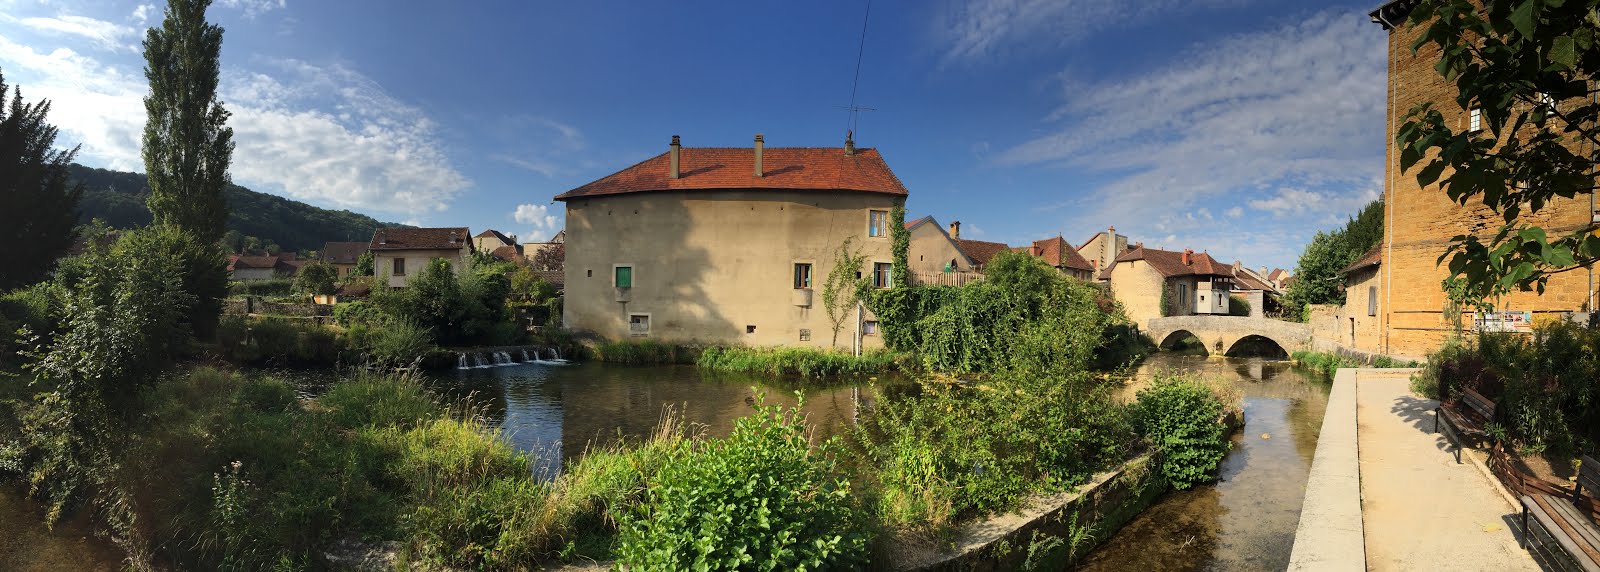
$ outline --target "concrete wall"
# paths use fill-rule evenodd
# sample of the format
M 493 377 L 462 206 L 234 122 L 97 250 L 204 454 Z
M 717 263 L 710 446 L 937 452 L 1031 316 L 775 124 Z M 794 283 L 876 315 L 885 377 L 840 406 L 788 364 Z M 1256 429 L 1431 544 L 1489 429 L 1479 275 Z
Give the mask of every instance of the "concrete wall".
M 1400 172 L 1394 144 L 1386 145 L 1386 237 L 1384 263 L 1380 268 L 1384 282 L 1380 292 L 1380 322 L 1387 331 L 1379 333 L 1377 346 L 1382 353 L 1419 356 L 1438 348 L 1451 331 L 1450 318 L 1443 313 L 1446 300 L 1440 284 L 1448 272 L 1435 261 L 1447 249 L 1451 236 L 1470 233 L 1487 238 L 1497 231 L 1500 218 L 1482 207 L 1463 207 L 1452 202 L 1438 185 L 1420 188 L 1412 172 Z M 1401 27 L 1390 34 L 1388 46 L 1390 96 L 1387 107 L 1387 141 L 1392 141 L 1409 108 L 1430 100 L 1453 128 L 1460 130 L 1468 126 L 1469 112 L 1455 104 L 1456 90 L 1433 70 L 1439 54 L 1433 45 L 1424 46 L 1413 58 L 1410 47 L 1424 28 Z M 1535 316 L 1582 310 L 1593 295 L 1595 280 L 1591 269 L 1552 276 L 1542 297 L 1532 292 L 1514 294 L 1496 302 L 1496 309 L 1531 311 Z M 1592 194 L 1581 194 L 1571 199 L 1556 198 L 1535 216 L 1524 217 L 1543 226 L 1551 234 L 1563 234 L 1593 221 Z
M 465 249 L 443 249 L 439 250 L 374 250 L 374 273 L 378 278 L 374 284 L 386 284 L 391 287 L 406 287 L 412 278 L 420 273 L 434 258 L 443 258 L 451 262 L 458 274 L 465 265 L 464 258 Z M 394 261 L 398 258 L 404 258 L 404 275 L 393 275 Z
M 908 265 L 911 272 L 941 273 L 953 259 L 956 263 L 954 269 L 958 271 L 972 271 L 970 261 L 962 254 L 946 232 L 934 223 L 923 223 L 911 231 L 908 252 Z
M 870 276 L 873 262 L 892 263 L 890 237 L 867 237 L 869 210 L 889 210 L 902 198 L 885 194 L 825 191 L 721 191 L 654 192 L 567 201 L 564 323 L 568 328 L 610 339 L 653 338 L 672 342 L 827 347 L 833 332 L 821 294 L 841 243 L 847 238 L 868 257 L 864 268 L 844 270 Z M 799 305 L 806 293 L 793 288 L 794 264 L 805 262 L 814 264 L 809 306 Z M 612 282 L 617 265 L 633 265 L 633 285 L 621 302 Z M 647 336 L 632 336 L 629 323 L 632 315 L 647 315 L 650 325 Z M 850 349 L 854 328 L 853 312 L 838 337 L 839 348 Z M 880 336 L 865 336 L 866 347 L 882 346 Z M 801 330 L 809 330 L 809 340 L 801 340 Z

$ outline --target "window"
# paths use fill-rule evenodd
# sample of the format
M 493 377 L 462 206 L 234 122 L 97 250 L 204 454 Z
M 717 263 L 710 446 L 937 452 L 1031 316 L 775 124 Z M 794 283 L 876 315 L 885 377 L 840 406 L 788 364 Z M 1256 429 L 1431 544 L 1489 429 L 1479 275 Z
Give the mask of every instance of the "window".
M 891 287 L 891 263 L 874 263 L 873 284 L 875 288 L 883 289 Z
M 630 314 L 629 319 L 629 332 L 631 336 L 647 336 L 650 332 L 650 314 Z
M 392 260 L 392 275 L 397 276 L 405 276 L 405 258 L 396 258 Z
M 1469 111 L 1469 131 L 1473 131 L 1473 132 L 1481 130 L 1481 109 L 1474 108 Z
M 869 210 L 869 237 L 888 237 L 888 211 L 876 210 Z
M 1376 286 L 1369 286 L 1368 295 L 1368 316 L 1376 316 L 1377 310 L 1377 290 Z
M 878 322 L 869 320 L 863 323 L 862 331 L 863 335 L 876 335 L 878 332 Z
M 632 266 L 624 265 L 619 265 L 614 268 L 614 286 L 618 288 L 631 288 L 633 283 Z
M 811 329 L 799 329 L 799 340 L 804 342 L 805 341 L 811 341 Z
M 1180 307 L 1185 307 L 1188 301 L 1188 284 L 1178 284 L 1178 300 Z
M 812 275 L 813 265 L 810 263 L 794 263 L 793 286 L 796 289 L 808 289 L 812 287 Z

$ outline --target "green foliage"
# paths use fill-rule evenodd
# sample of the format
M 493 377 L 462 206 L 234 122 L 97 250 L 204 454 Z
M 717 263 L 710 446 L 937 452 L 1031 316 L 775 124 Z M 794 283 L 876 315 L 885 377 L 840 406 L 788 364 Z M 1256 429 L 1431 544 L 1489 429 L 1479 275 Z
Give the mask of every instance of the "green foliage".
M 905 285 L 889 289 L 873 291 L 868 303 L 874 315 L 878 317 L 884 342 L 887 347 L 894 350 L 911 352 L 919 349 L 923 341 L 922 331 L 919 327 L 919 321 L 922 317 L 930 315 L 953 299 L 961 292 L 959 288 L 944 286 L 917 286 Z
M 910 286 L 909 264 L 908 260 L 909 255 L 910 232 L 906 227 L 904 201 L 897 201 L 891 212 L 891 226 L 890 230 L 892 239 L 891 251 L 892 255 L 891 277 L 892 289 L 900 289 Z
M 1249 316 L 1251 312 L 1251 305 L 1246 299 L 1240 296 L 1229 296 L 1229 315 L 1234 316 Z
M 294 290 L 293 280 L 281 278 L 273 279 L 229 282 L 229 291 L 231 295 L 264 296 L 287 296 Z
M 6 263 L 0 266 L 0 291 L 10 290 L 43 280 L 59 257 L 71 246 L 77 234 L 75 228 L 83 187 L 69 184 L 67 169 L 79 149 L 62 150 L 54 147 L 57 128 L 46 121 L 51 106 L 48 100 L 25 105 L 19 87 L 7 105 L 8 88 L 0 72 L 0 165 L 6 166 L 0 177 L 0 240 L 15 246 L 7 253 Z
M 594 360 L 602 362 L 641 365 L 666 364 L 693 364 L 697 362 L 700 353 L 700 349 L 668 344 L 651 339 L 635 341 L 610 341 L 599 344 L 592 351 Z
M 53 338 L 56 321 L 55 305 L 60 298 L 53 283 L 43 282 L 24 289 L 20 289 L 0 296 L 0 364 L 19 364 L 17 352 L 26 348 L 18 334 L 25 329 L 32 336 L 37 336 L 39 343 L 48 344 Z
M 369 277 L 374 276 L 374 256 L 372 251 L 368 250 L 363 252 L 357 259 L 355 266 L 350 275 L 353 277 Z
M 385 318 L 379 309 L 372 303 L 361 300 L 346 302 L 340 302 L 333 307 L 332 318 L 335 324 L 348 328 L 359 324 L 368 325 L 381 324 Z
M 169 0 L 161 27 L 148 29 L 143 45 L 150 93 L 145 99 L 147 121 L 141 147 L 151 192 L 147 202 L 156 224 L 175 226 L 211 244 L 222 239 L 228 208 L 221 193 L 230 180 L 227 172 L 234 148 L 232 129 L 225 124 L 230 114 L 216 97 L 223 28 L 206 22 L 205 13 L 211 0 Z
M 1361 363 L 1357 361 L 1335 353 L 1306 351 L 1296 351 L 1291 354 L 1291 358 L 1300 365 L 1329 377 L 1334 376 L 1338 369 L 1361 367 Z
M 370 361 L 380 366 L 395 367 L 406 366 L 417 360 L 433 347 L 431 334 L 428 329 L 410 320 L 394 319 L 372 329 L 362 342 Z
M 313 260 L 303 265 L 299 270 L 294 279 L 294 289 L 301 293 L 311 295 L 327 295 L 337 292 L 338 271 L 329 263 L 318 260 Z
M 1600 445 L 1600 386 L 1593 381 L 1600 378 L 1600 331 L 1560 320 L 1537 325 L 1532 336 L 1512 333 L 1480 333 L 1474 341 L 1450 343 L 1431 356 L 1423 377 L 1436 386 L 1440 395 L 1452 400 L 1465 388 L 1472 388 L 1498 403 L 1503 437 L 1527 452 L 1570 454 Z
M 1164 478 L 1176 488 L 1182 490 L 1211 479 L 1230 445 L 1221 420 L 1227 406 L 1203 382 L 1171 375 L 1158 375 L 1149 387 L 1139 392 L 1133 418 L 1140 432 L 1151 445 L 1159 450 L 1161 457 L 1160 469 Z
M 1287 289 L 1285 305 L 1291 310 L 1285 315 L 1302 316 L 1292 310 L 1304 308 L 1311 304 L 1343 304 L 1345 299 L 1342 272 L 1382 239 L 1384 210 L 1382 200 L 1367 203 L 1356 216 L 1350 218 L 1344 227 L 1328 232 L 1318 232 L 1306 246 L 1297 263 L 1294 280 Z
M 852 567 L 864 564 L 867 537 L 851 498 L 849 482 L 837 475 L 837 440 L 825 441 L 814 453 L 809 445 L 806 425 L 797 408 L 786 411 L 758 404 L 757 414 L 737 420 L 732 434 L 725 440 L 713 440 L 671 451 L 639 509 L 625 516 L 617 548 L 619 563 L 633 570 L 811 570 Z
M 859 357 L 847 353 L 799 347 L 781 348 L 708 347 L 701 352 L 695 363 L 702 369 L 733 372 L 761 373 L 773 376 L 796 376 L 809 379 L 829 376 L 882 373 L 899 369 L 904 356 L 887 350 L 866 351 Z
M 432 261 L 413 277 L 406 288 L 374 291 L 370 299 L 390 320 L 409 320 L 432 333 L 434 341 L 442 345 L 509 345 L 522 342 L 524 337 L 513 321 L 505 303 L 511 292 L 511 281 L 491 266 L 471 262 L 458 276 L 454 265 L 447 260 L 437 259 Z
M 1516 290 L 1543 290 L 1550 274 L 1593 266 L 1600 256 L 1600 223 L 1590 222 L 1555 235 L 1537 223 L 1545 217 L 1530 217 L 1555 202 L 1593 192 L 1596 158 L 1593 148 L 1600 139 L 1600 106 L 1592 97 L 1591 81 L 1600 65 L 1600 21 L 1593 17 L 1600 1 L 1498 0 L 1480 3 L 1469 0 L 1424 2 L 1412 10 L 1407 24 L 1423 32 L 1411 46 L 1414 54 L 1425 46 L 1440 50 L 1435 69 L 1455 89 L 1458 112 L 1447 118 L 1440 110 L 1446 102 L 1424 102 L 1409 110 L 1395 137 L 1401 168 L 1414 174 L 1420 187 L 1441 186 L 1450 200 L 1461 205 L 1480 204 L 1501 217 L 1501 223 L 1487 238 L 1471 234 L 1452 237 L 1450 248 L 1439 256 L 1453 276 L 1466 278 L 1471 299 L 1488 300 Z M 1456 118 L 1472 109 L 1481 109 L 1481 128 L 1475 131 Z
M 864 303 L 872 284 L 870 275 L 861 272 L 867 256 L 852 246 L 852 239 L 848 238 L 841 243 L 834 256 L 834 266 L 829 270 L 822 294 L 822 302 L 832 329 L 832 339 L 830 347 L 838 348 L 838 338 L 846 322 L 853 318 L 858 303 Z
M 235 315 L 223 316 L 217 335 L 218 348 L 222 357 L 232 363 L 258 365 L 329 366 L 336 364 L 348 349 L 346 341 L 330 329 L 311 320 L 279 318 L 275 317 L 257 318 Z

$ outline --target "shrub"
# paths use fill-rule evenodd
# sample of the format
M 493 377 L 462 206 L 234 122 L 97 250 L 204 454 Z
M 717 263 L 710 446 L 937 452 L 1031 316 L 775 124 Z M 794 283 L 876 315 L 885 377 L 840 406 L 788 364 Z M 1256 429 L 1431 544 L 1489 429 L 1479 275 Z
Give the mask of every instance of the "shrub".
M 1251 313 L 1251 305 L 1246 299 L 1240 296 L 1229 296 L 1229 316 L 1249 316 Z
M 397 367 L 409 364 L 423 356 L 432 345 L 431 334 L 427 329 L 414 322 L 406 320 L 391 320 L 385 324 L 374 328 L 369 332 L 364 341 L 369 359 L 382 366 Z
M 836 440 L 825 441 L 816 453 L 810 450 L 805 422 L 796 409 L 786 411 L 758 404 L 758 413 L 738 420 L 727 440 L 714 440 L 672 451 L 649 490 L 644 504 L 623 521 L 617 549 L 619 563 L 633 570 L 735 570 L 755 566 L 767 569 L 843 568 L 862 565 L 868 539 L 851 499 L 849 482 L 836 476 Z
M 762 373 L 775 376 L 797 376 L 809 379 L 836 375 L 880 373 L 899 369 L 902 355 L 885 350 L 871 350 L 860 356 L 839 352 L 805 348 L 770 348 L 710 347 L 702 351 L 696 362 L 700 368 L 728 372 Z
M 300 293 L 310 295 L 323 295 L 336 293 L 338 279 L 337 270 L 329 263 L 319 260 L 313 260 L 301 266 L 293 280 L 293 289 Z
M 347 328 L 357 324 L 377 324 L 383 320 L 383 315 L 376 306 L 366 301 L 357 300 L 349 302 L 341 302 L 335 305 L 332 314 L 332 318 L 335 323 Z
M 672 345 L 651 339 L 636 341 L 608 341 L 594 347 L 592 353 L 595 360 L 604 362 L 640 365 L 663 364 L 693 364 L 697 362 L 699 350 L 685 346 Z
M 1362 363 L 1335 353 L 1304 351 L 1297 351 L 1290 355 L 1292 359 L 1305 367 L 1331 377 L 1341 368 L 1348 368 L 1361 367 Z
M 1231 446 L 1221 421 L 1226 405 L 1201 382 L 1169 374 L 1156 375 L 1151 386 L 1139 392 L 1134 411 L 1135 425 L 1148 442 L 1161 453 L 1160 471 L 1167 481 L 1180 490 L 1209 480 Z

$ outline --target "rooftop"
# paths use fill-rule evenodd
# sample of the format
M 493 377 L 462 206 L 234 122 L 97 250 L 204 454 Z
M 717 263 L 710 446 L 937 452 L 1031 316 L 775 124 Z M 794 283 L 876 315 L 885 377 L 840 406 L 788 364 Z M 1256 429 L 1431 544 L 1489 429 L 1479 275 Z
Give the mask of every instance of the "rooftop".
M 1140 245 L 1118 256 L 1112 266 L 1107 268 L 1107 273 L 1119 263 L 1124 261 L 1143 260 L 1165 277 L 1194 275 L 1201 276 L 1233 276 L 1232 267 L 1218 262 L 1205 252 L 1196 253 L 1191 251 L 1179 252 L 1147 248 Z M 1185 258 L 1187 254 L 1188 259 L 1186 264 Z
M 368 242 L 326 242 L 322 252 L 323 259 L 334 264 L 354 264 L 361 255 L 368 250 Z
M 369 244 L 369 249 L 374 250 L 456 249 L 462 248 L 468 243 L 469 229 L 465 227 L 441 227 L 439 228 L 389 228 L 376 230 Z
M 556 196 L 555 201 L 653 191 L 759 189 L 853 191 L 906 196 L 908 192 L 875 149 L 862 148 L 849 155 L 844 148 L 765 147 L 762 154 L 763 176 L 755 176 L 754 148 L 684 148 L 680 152 L 680 176 L 675 179 L 670 177 L 670 152 L 661 154 L 602 178 Z

